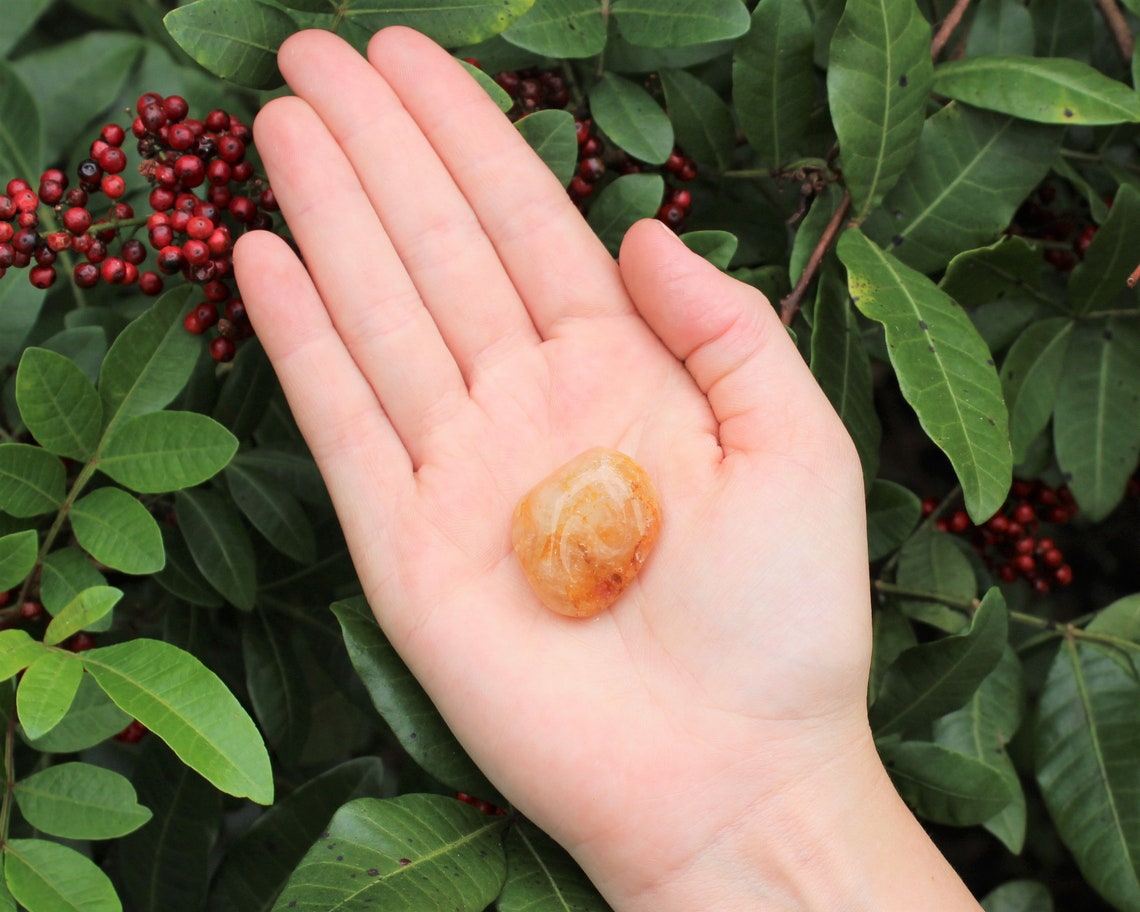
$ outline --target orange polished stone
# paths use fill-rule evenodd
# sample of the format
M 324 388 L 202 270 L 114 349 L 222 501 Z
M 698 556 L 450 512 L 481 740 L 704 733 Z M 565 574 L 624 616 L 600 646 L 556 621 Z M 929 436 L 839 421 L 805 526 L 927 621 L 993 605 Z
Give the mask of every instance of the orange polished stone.
M 562 466 L 525 495 L 516 508 L 512 525 L 512 543 L 525 574 L 541 601 L 554 612 L 573 617 L 591 617 L 612 605 L 637 575 L 657 539 L 661 523 L 660 501 L 646 471 L 621 451 L 593 447 Z

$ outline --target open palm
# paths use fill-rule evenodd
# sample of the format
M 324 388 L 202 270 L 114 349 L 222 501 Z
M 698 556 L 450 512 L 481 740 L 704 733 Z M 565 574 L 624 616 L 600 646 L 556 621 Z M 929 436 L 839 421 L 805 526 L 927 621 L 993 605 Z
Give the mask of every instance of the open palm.
M 363 585 L 380 623 L 469 751 L 500 790 L 574 852 L 603 888 L 608 878 L 686 865 L 728 822 L 719 808 L 754 806 L 853 745 L 867 749 L 865 688 L 870 646 L 862 478 L 850 441 L 764 298 L 691 254 L 661 225 L 645 221 L 629 231 L 618 266 L 599 243 L 550 173 L 457 62 L 415 32 L 392 28 L 373 39 L 367 60 L 328 33 L 301 33 L 281 48 L 280 66 L 297 96 L 271 102 L 257 120 L 258 146 L 306 265 L 279 238 L 257 231 L 239 243 L 236 266 L 249 311 L 332 494 Z M 553 615 L 531 593 L 510 548 L 509 521 L 518 498 L 556 467 L 592 445 L 621 449 L 644 466 L 658 486 L 664 514 L 661 537 L 643 572 L 612 609 L 586 622 Z

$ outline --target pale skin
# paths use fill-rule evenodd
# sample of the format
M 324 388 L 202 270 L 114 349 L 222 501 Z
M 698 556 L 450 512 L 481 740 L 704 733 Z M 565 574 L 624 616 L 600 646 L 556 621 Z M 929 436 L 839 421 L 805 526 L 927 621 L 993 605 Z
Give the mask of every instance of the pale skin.
M 306 266 L 274 234 L 256 231 L 240 239 L 234 261 L 246 306 L 332 494 L 364 589 L 379 622 L 472 756 L 505 797 L 569 849 L 617 912 L 689 910 L 974 910 L 979 907 L 895 793 L 877 756 L 866 719 L 870 615 L 862 474 L 852 443 L 766 299 L 698 258 L 656 221 L 634 224 L 615 262 L 508 120 L 449 55 L 413 31 L 389 28 L 372 39 L 366 59 L 329 33 L 301 32 L 281 47 L 279 66 L 296 95 L 269 102 L 254 124 L 258 148 Z M 590 621 L 555 616 L 530 591 L 510 547 L 510 517 L 518 498 L 553 469 L 592 445 L 621 449 L 645 467 L 661 492 L 664 531 L 642 574 L 611 609 Z

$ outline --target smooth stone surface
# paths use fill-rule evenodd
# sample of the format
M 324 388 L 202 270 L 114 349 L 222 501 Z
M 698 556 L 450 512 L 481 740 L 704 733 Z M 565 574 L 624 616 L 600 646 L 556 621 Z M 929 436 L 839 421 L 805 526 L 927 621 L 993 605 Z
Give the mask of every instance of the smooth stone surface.
M 526 577 L 545 606 L 558 613 L 574 617 L 591 617 L 611 606 L 639 573 L 657 538 L 662 521 L 658 496 L 646 471 L 621 451 L 593 447 L 559 468 L 524 496 L 516 508 L 512 524 L 512 542 Z

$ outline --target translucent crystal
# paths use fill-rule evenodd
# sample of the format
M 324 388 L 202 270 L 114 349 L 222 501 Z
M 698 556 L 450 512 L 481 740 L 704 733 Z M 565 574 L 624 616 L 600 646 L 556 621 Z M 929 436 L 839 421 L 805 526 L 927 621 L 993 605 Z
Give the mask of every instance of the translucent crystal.
M 609 607 L 636 577 L 654 544 L 661 526 L 660 506 L 654 486 L 644 469 L 621 451 L 593 447 L 559 468 L 524 496 L 516 508 L 512 525 L 512 542 L 525 574 L 541 601 L 554 612 L 575 617 L 590 617 Z

